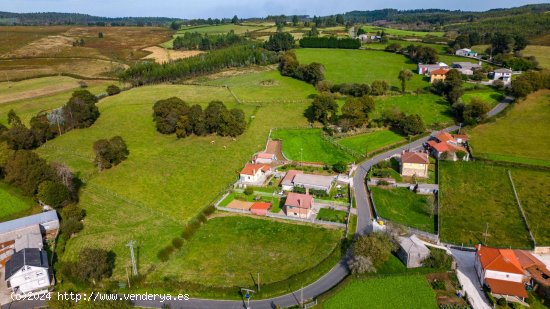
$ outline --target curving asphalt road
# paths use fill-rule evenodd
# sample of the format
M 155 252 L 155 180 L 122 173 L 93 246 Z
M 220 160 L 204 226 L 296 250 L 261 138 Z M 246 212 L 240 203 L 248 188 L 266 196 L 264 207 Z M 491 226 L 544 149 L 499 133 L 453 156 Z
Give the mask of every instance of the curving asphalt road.
M 353 180 L 358 220 L 357 229 L 357 234 L 366 234 L 371 232 L 373 228 L 373 218 L 370 205 L 369 204 L 364 180 L 369 169 L 374 165 L 382 161 L 400 153 L 405 150 L 412 150 L 421 148 L 423 144 L 429 140 L 431 136 L 427 136 L 404 146 L 389 151 L 376 156 L 364 162 L 357 167 Z M 270 299 L 250 301 L 250 308 L 257 309 L 269 309 L 277 307 L 275 306 L 287 307 L 299 305 L 303 296 L 303 300 L 313 299 L 329 290 L 340 282 L 348 275 L 347 263 L 347 257 L 345 257 L 326 274 L 315 282 L 298 291 Z M 140 307 L 155 308 L 160 308 L 166 304 L 170 304 L 172 308 L 207 309 L 239 309 L 246 308 L 245 301 L 198 299 L 194 298 L 187 301 L 175 301 L 162 303 L 159 301 L 134 301 L 135 305 Z M 44 301 L 19 301 L 0 307 L 3 309 L 19 309 L 36 308 L 44 305 Z M 487 115 L 491 117 L 501 112 L 513 101 L 512 97 L 507 96 L 504 100 L 492 109 Z M 449 132 L 457 130 L 460 127 L 455 125 L 441 130 Z

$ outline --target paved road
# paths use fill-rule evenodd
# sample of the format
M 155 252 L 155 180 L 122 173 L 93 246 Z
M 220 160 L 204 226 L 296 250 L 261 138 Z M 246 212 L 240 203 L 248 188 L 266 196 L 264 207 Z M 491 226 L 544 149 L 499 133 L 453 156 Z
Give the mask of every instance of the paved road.
M 475 309 L 491 309 L 484 293 L 481 289 L 481 283 L 480 283 L 474 267 L 475 259 L 475 252 L 457 250 L 455 249 L 450 249 L 451 252 L 457 263 L 457 276 L 463 288 L 466 292 L 470 302 Z
M 357 169 L 353 180 L 358 220 L 357 229 L 357 234 L 365 234 L 371 232 L 373 228 L 373 217 L 367 196 L 366 188 L 364 182 L 367 173 L 371 166 L 400 153 L 405 150 L 421 148 L 423 144 L 429 140 L 430 135 L 403 146 L 389 151 L 374 157 L 362 163 Z M 336 285 L 348 275 L 348 270 L 346 266 L 347 259 L 344 258 L 326 274 L 315 282 L 307 286 L 303 289 L 303 300 L 312 299 L 324 293 Z M 198 299 L 193 299 L 186 301 L 170 302 L 171 308 L 206 308 L 210 309 L 241 308 L 246 308 L 244 301 L 233 301 Z M 262 308 L 271 309 L 278 305 L 282 307 L 286 307 L 299 305 L 302 293 L 302 291 L 299 290 L 292 293 L 270 299 L 254 301 L 250 302 L 251 308 Z M 2 306 L 1 309 L 23 309 L 37 307 L 44 304 L 37 301 L 31 302 L 30 301 L 13 303 L 9 306 Z M 492 117 L 504 110 L 513 99 L 512 97 L 507 97 L 487 114 Z M 163 303 L 150 301 L 136 301 L 135 304 L 142 307 L 158 308 L 162 307 Z M 452 126 L 442 130 L 448 132 L 458 130 L 460 126 Z M 476 308 L 486 308 L 480 307 L 474 306 Z

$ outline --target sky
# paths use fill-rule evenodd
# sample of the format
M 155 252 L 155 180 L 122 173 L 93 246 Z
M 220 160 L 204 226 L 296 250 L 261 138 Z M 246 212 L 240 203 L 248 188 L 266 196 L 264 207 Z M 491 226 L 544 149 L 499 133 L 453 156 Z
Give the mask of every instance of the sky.
M 303 0 L 158 0 L 154 1 L 148 0 L 0 0 L 0 11 L 17 12 L 61 12 L 82 13 L 107 17 L 146 16 L 184 18 L 214 18 L 231 17 L 237 14 L 240 18 L 259 17 L 282 14 L 289 15 L 331 15 L 356 10 L 372 10 L 386 8 L 406 9 L 433 8 L 456 10 L 483 11 L 494 8 L 505 8 L 537 3 L 545 3 L 549 0 L 445 0 Z

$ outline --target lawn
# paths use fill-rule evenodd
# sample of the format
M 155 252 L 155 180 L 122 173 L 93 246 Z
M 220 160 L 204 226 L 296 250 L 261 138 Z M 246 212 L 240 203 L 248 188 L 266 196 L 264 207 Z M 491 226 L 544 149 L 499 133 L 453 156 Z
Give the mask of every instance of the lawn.
M 340 292 L 323 303 L 323 308 L 327 309 L 352 308 L 378 308 L 382 309 L 389 308 L 417 308 L 421 309 L 432 308 L 437 308 L 436 300 L 436 296 L 429 283 L 425 277 L 421 275 L 414 275 L 412 276 L 392 276 L 381 278 L 372 278 L 360 280 L 354 280 Z
M 42 90 L 48 87 L 55 87 L 56 82 L 61 81 L 57 77 L 53 78 L 46 78 L 46 80 L 40 78 L 40 81 L 35 81 L 35 79 L 17 82 L 8 83 L 14 88 L 20 89 L 21 92 L 10 94 L 11 98 L 21 97 L 21 99 L 4 103 L 0 103 L 0 123 L 7 125 L 7 114 L 12 108 L 21 119 L 24 124 L 28 125 L 31 118 L 40 112 L 60 107 L 64 105 L 72 95 L 73 91 L 80 88 L 76 83 L 78 81 L 73 79 L 74 83 L 73 89 L 69 89 L 45 95 L 42 95 L 41 90 L 35 91 L 37 89 L 28 91 L 19 85 L 29 85 L 34 86 L 38 84 L 44 84 Z M 95 94 L 104 93 L 107 86 L 115 82 L 105 81 L 85 81 L 90 86 L 85 89 Z M 5 87 L 6 83 L 0 83 L 0 87 Z
M 12 216 L 25 211 L 31 208 L 32 206 L 38 204 L 31 199 L 25 196 L 15 188 L 4 182 L 0 180 L 0 221 L 5 221 L 11 219 L 13 219 Z
M 381 148 L 397 143 L 404 141 L 405 139 L 404 137 L 392 131 L 388 130 L 380 130 L 369 133 L 357 135 L 340 139 L 336 142 L 359 153 L 363 154 L 374 151 Z
M 465 91 L 463 97 L 462 95 L 462 99 L 466 104 L 471 103 L 472 99 L 476 98 L 488 104 L 492 107 L 496 106 L 499 102 L 503 100 L 505 97 L 503 93 L 498 91 L 491 87 L 481 86 L 481 89 L 474 89 Z
M 426 125 L 437 123 L 449 123 L 453 121 L 453 119 L 448 102 L 442 97 L 431 94 L 420 94 L 418 95 L 388 96 L 375 98 L 376 108 L 372 115 L 373 118 L 381 118 L 383 111 L 396 108 L 407 114 L 419 114 Z
M 382 51 L 366 50 L 324 49 L 306 48 L 308 49 L 297 49 L 296 52 L 298 59 L 302 64 L 308 64 L 314 62 L 318 62 L 324 65 L 326 70 L 325 74 L 325 78 L 332 83 L 371 83 L 375 80 L 385 80 L 396 90 L 400 90 L 400 82 L 397 77 L 401 69 L 407 69 L 416 71 L 417 65 L 405 56 Z M 414 74 L 413 78 L 407 83 L 407 90 L 414 90 L 429 86 L 428 79 L 421 75 Z
M 318 221 L 319 220 L 328 221 L 332 222 L 345 223 L 347 218 L 347 213 L 343 211 L 335 210 L 331 209 L 321 208 L 317 216 Z
M 526 100 L 513 105 L 512 108 L 506 116 L 499 118 L 494 122 L 480 125 L 469 131 L 471 138 L 470 144 L 472 148 L 474 156 L 497 160 L 539 165 L 550 166 L 550 140 L 547 134 L 550 130 L 550 90 L 543 90 L 530 95 Z
M 329 164 L 333 164 L 341 161 L 346 162 L 351 162 L 355 159 L 352 156 L 323 139 L 321 136 L 321 129 L 282 129 L 280 130 L 273 130 L 271 137 L 274 139 L 280 139 L 283 143 L 283 153 L 287 159 L 295 161 L 312 162 L 317 162 Z
M 316 93 L 315 88 L 310 84 L 288 77 L 283 76 L 276 70 L 271 70 L 267 71 L 261 71 L 243 72 L 243 74 L 236 74 L 233 76 L 220 76 L 211 80 L 196 80 L 199 82 L 210 85 L 225 86 L 229 86 L 231 90 L 242 102 L 255 103 L 269 102 L 302 101 L 309 101 L 309 96 Z
M 182 85 L 155 85 L 136 88 L 102 100 L 98 104 L 101 116 L 92 127 L 69 132 L 47 143 L 36 151 L 47 160 L 65 163 L 87 183 L 80 192 L 80 206 L 87 210 L 84 230 L 69 241 L 62 260 L 74 259 L 81 248 L 92 246 L 113 250 L 118 258 L 114 274 L 115 280 L 124 279 L 126 261 L 130 258 L 125 244 L 132 239 L 137 241 L 140 253 L 139 268 L 145 270 L 159 263 L 157 252 L 180 234 L 185 223 L 204 207 L 215 201 L 216 197 L 238 178 L 238 173 L 254 152 L 264 148 L 270 128 L 280 125 L 291 127 L 306 122 L 302 112 L 307 107 L 307 103 L 266 103 L 261 107 L 239 104 L 250 121 L 247 132 L 236 138 L 213 136 L 199 137 L 193 136 L 182 139 L 157 133 L 151 116 L 153 103 L 160 99 L 178 96 L 190 104 L 200 104 L 204 106 L 212 100 L 221 100 L 230 108 L 238 106 L 226 88 Z M 92 143 L 101 138 L 108 138 L 119 134 L 127 143 L 130 154 L 127 160 L 112 169 L 98 173 L 93 164 Z M 181 269 L 183 265 L 175 260 L 173 266 Z M 226 277 L 227 285 L 234 284 L 231 277 Z M 264 254 L 278 254 L 267 248 Z M 194 277 L 200 283 L 206 277 Z M 156 270 L 150 274 L 155 277 Z
M 401 224 L 432 233 L 434 233 L 434 216 L 430 214 L 433 210 L 433 197 L 423 195 L 419 195 L 411 191 L 407 188 L 402 188 L 384 189 L 372 186 L 371 188 L 378 215 L 393 222 Z
M 158 278 L 152 277 L 154 281 L 166 276 L 182 281 L 200 282 L 205 285 L 222 286 L 250 286 L 254 283 L 251 274 L 255 279 L 259 271 L 262 284 L 283 280 L 292 275 L 315 266 L 332 252 L 341 236 L 341 232 L 337 230 L 320 228 L 307 225 L 290 224 L 261 219 L 239 216 L 230 216 L 211 219 L 202 227 L 198 231 L 168 263 L 158 265 Z
M 420 37 L 424 37 L 429 35 L 432 36 L 442 37 L 444 34 L 444 32 L 435 32 L 415 31 L 405 30 L 390 28 L 380 27 L 376 26 L 372 26 L 368 25 L 370 26 L 364 26 L 363 29 L 367 32 L 371 33 L 375 33 L 379 31 L 383 31 L 389 35 L 398 36 L 404 36 L 408 37 L 413 36 Z
M 440 166 L 440 240 L 451 243 L 472 246 L 485 241 L 487 245 L 501 247 L 528 248 L 532 247 L 528 233 L 513 195 L 512 188 L 507 175 L 507 169 L 503 167 L 490 165 L 479 162 L 449 162 L 441 161 Z
M 550 212 L 550 172 L 546 171 L 538 171 L 527 169 L 513 169 L 512 175 L 520 200 L 538 246 L 550 246 L 550 220 L 547 219 Z

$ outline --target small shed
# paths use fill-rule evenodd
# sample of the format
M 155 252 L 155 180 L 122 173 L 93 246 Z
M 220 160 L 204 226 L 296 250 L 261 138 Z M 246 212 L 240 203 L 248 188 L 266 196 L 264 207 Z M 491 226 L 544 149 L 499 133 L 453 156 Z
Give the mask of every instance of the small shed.
M 399 237 L 399 245 L 398 256 L 402 262 L 406 265 L 407 268 L 412 268 L 421 267 L 424 260 L 430 256 L 430 250 L 426 246 L 415 234 L 408 237 Z
M 251 206 L 250 211 L 251 213 L 260 216 L 266 216 L 266 215 L 272 204 L 268 202 L 256 202 Z

